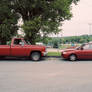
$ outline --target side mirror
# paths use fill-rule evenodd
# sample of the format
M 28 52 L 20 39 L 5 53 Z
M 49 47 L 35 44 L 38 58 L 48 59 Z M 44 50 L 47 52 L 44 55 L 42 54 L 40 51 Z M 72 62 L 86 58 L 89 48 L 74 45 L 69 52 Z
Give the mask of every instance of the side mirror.
M 20 42 L 18 43 L 22 46 L 24 46 L 24 42 Z

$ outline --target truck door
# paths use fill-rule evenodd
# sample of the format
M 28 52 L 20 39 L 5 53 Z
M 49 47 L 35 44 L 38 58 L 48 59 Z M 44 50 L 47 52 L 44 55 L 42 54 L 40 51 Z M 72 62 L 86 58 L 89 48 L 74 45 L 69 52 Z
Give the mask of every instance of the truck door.
M 14 39 L 14 41 L 12 45 L 11 46 L 11 56 L 26 56 L 27 54 L 27 48 L 25 48 L 25 43 L 24 45 L 20 44 L 23 42 L 22 39 Z

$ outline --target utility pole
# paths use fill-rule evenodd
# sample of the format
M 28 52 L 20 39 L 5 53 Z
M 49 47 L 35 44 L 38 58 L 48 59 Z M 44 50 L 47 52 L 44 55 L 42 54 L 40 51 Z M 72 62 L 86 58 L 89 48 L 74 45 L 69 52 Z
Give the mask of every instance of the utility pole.
M 91 31 L 92 23 L 88 23 L 89 27 L 89 35 L 91 35 Z

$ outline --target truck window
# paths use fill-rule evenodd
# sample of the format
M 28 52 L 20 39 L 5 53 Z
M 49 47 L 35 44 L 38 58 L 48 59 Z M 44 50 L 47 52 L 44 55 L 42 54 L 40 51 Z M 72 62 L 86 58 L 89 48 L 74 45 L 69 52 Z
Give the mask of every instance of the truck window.
M 14 42 L 15 45 L 20 45 L 20 41 L 21 42 L 23 41 L 20 39 L 15 39 Z

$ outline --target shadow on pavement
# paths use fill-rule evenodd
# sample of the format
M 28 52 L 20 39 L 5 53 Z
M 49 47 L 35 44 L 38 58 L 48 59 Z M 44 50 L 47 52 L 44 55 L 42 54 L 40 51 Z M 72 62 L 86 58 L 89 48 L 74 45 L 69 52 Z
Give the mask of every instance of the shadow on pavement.
M 9 62 L 7 61 L 12 62 L 18 62 L 16 61 L 20 62 L 18 61 L 27 62 L 43 62 L 47 60 L 48 62 L 48 60 L 51 61 L 49 60 L 54 61 L 55 61 L 59 62 L 57 61 L 62 62 L 85 62 L 90 61 L 91 63 L 92 59 L 87 59 L 85 60 L 83 59 L 75 61 L 71 61 L 61 58 L 61 56 L 47 56 L 45 57 L 41 57 L 43 58 L 39 61 L 33 61 L 27 58 L 22 58 L 10 57 L 0 58 L 0 61 L 5 61 Z

